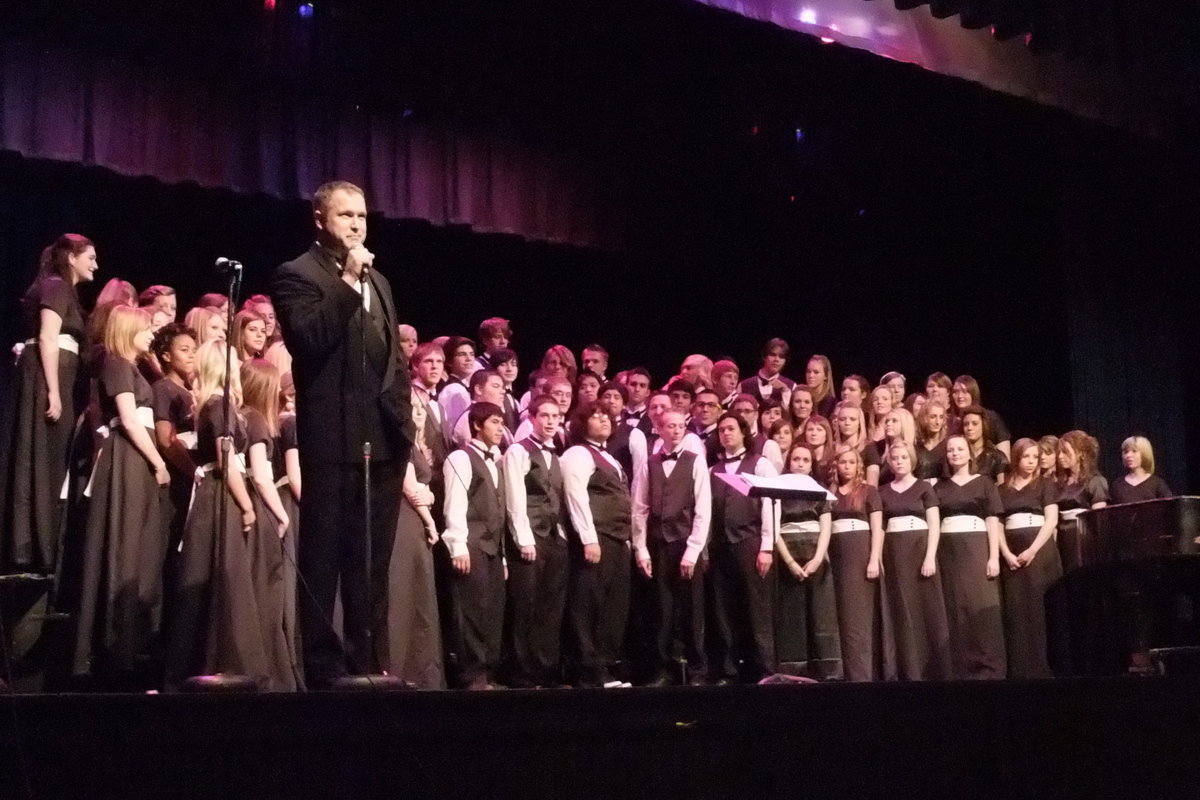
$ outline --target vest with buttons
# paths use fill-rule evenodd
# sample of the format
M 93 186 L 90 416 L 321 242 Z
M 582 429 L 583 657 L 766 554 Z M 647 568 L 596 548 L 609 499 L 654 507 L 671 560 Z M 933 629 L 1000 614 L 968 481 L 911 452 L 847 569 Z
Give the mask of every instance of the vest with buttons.
M 695 512 L 695 495 L 692 475 L 696 456 L 693 452 L 683 451 L 669 476 L 665 472 L 662 457 L 652 456 L 647 469 L 649 495 L 648 499 L 649 511 L 646 534 L 652 539 L 671 543 L 685 540 L 690 536 Z
M 502 483 L 499 479 L 495 487 L 491 486 L 491 477 L 486 462 L 474 447 L 463 448 L 471 460 L 472 474 L 467 494 L 467 507 L 466 516 L 469 541 L 489 556 L 498 556 L 500 544 L 506 527 L 506 517 Z M 501 470 L 501 465 L 496 464 L 498 478 Z
M 590 477 L 587 488 L 593 524 L 597 534 L 619 541 L 628 541 L 631 537 L 631 501 L 628 487 L 616 468 L 611 465 L 600 452 L 590 446 L 585 445 L 595 464 L 595 470 Z
M 566 509 L 563 500 L 563 481 L 557 455 L 551 453 L 551 463 L 548 468 L 541 453 L 541 448 L 529 437 L 517 443 L 529 453 L 530 467 L 525 479 L 527 513 L 532 531 L 537 538 L 545 538 L 557 536 L 557 525 L 566 521 Z
M 761 499 L 741 495 L 716 476 L 719 471 L 724 473 L 724 464 L 719 463 L 712 468 L 713 519 L 711 540 L 735 545 L 751 537 L 762 537 Z M 741 461 L 736 472 L 753 474 L 758 462 L 763 457 L 753 454 L 747 454 Z

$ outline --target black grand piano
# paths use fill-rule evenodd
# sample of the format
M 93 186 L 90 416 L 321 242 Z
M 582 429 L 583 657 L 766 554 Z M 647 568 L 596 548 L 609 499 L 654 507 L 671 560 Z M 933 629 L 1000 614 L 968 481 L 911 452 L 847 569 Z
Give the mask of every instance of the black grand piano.
M 1085 512 L 1078 518 L 1088 557 L 1081 567 L 1067 574 L 1047 595 L 1048 631 L 1052 666 L 1059 675 L 1107 675 L 1144 672 L 1200 672 L 1200 497 L 1186 496 L 1110 506 Z

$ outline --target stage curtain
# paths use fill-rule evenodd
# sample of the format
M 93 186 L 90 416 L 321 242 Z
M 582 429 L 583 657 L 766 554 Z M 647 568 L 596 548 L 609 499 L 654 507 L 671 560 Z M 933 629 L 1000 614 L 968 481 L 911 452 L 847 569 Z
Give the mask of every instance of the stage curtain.
M 395 219 L 423 219 L 437 225 L 466 225 L 480 232 L 516 234 L 530 239 L 586 246 L 619 246 L 619 232 L 600 223 L 597 170 L 576 159 L 512 140 L 497 132 L 456 130 L 437 122 L 408 118 L 403 111 L 337 113 L 323 99 L 265 87 L 182 85 L 142 68 L 9 41 L 0 56 L 0 148 L 24 155 L 100 166 L 127 175 L 289 198 L 305 198 L 323 181 L 339 177 L 364 187 L 371 210 Z

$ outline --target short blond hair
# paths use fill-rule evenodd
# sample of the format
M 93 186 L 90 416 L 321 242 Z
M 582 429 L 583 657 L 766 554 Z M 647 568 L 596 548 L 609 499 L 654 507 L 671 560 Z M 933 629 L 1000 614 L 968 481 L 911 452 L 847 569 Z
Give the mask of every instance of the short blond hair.
M 1148 474 L 1153 474 L 1155 470 L 1155 463 L 1152 445 L 1148 439 L 1142 436 L 1135 435 L 1127 438 L 1121 443 L 1120 452 L 1123 454 L 1128 451 L 1137 451 L 1141 456 L 1142 462 L 1142 466 Z
M 133 342 L 137 335 L 151 327 L 151 314 L 146 310 L 127 305 L 114 306 L 106 323 L 104 334 L 104 346 L 108 353 L 122 359 L 133 362 L 139 355 Z
M 342 180 L 335 180 L 323 184 L 314 191 L 312 199 L 312 208 L 314 213 L 323 213 L 329 206 L 330 199 L 335 192 L 342 191 L 366 197 L 363 189 L 353 183 Z

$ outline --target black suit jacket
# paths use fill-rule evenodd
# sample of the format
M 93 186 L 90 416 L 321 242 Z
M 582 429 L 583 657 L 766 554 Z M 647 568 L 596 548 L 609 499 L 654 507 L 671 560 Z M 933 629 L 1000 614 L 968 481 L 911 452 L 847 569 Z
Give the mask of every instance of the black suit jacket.
M 361 296 L 340 278 L 337 262 L 329 251 L 314 243 L 306 253 L 278 267 L 272 278 L 271 295 L 293 363 L 293 375 L 296 389 L 297 427 L 301 458 L 310 463 L 361 463 L 363 440 L 372 442 L 372 460 L 406 461 L 411 448 L 410 378 L 396 339 L 396 312 L 388 279 L 374 269 L 369 272 L 372 301 L 383 316 L 383 336 L 363 308 Z M 364 343 L 367 367 L 364 374 Z

